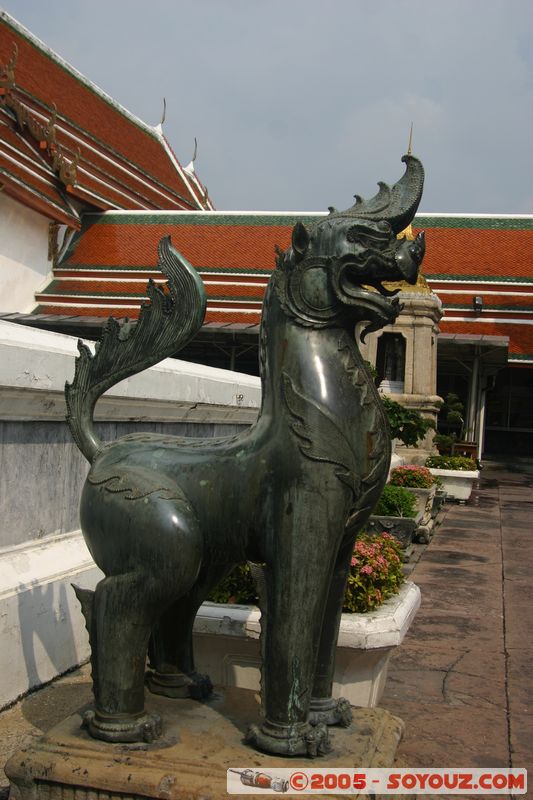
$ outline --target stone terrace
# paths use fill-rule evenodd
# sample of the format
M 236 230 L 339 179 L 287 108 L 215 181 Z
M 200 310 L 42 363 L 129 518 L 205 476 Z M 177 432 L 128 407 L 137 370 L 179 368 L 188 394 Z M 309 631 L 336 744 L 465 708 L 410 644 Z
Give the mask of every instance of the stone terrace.
M 512 466 L 487 462 L 480 484 L 467 505 L 447 505 L 443 522 L 428 548 L 419 548 L 420 559 L 410 575 L 422 588 L 423 604 L 411 629 L 391 664 L 387 689 L 380 705 L 405 719 L 405 735 L 397 754 L 401 765 L 428 767 L 524 767 L 533 771 L 533 715 L 531 711 L 533 691 L 533 584 L 530 577 L 533 564 L 533 461 Z M 0 763 L 90 699 L 89 676 L 87 666 L 34 693 L 0 715 Z M 2 773 L 0 780 L 0 798 L 7 795 L 6 780 Z

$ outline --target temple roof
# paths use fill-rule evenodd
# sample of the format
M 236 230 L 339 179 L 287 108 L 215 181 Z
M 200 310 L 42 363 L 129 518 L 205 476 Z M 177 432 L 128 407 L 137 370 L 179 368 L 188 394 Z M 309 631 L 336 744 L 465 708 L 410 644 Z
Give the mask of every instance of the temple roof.
M 6 13 L 0 11 L 0 179 L 5 192 L 58 221 L 79 226 L 79 208 L 112 209 L 197 209 L 212 208 L 205 189 L 194 172 L 182 169 L 160 127 L 151 127 L 130 113 L 73 68 Z
M 274 246 L 289 246 L 292 228 L 297 221 L 312 225 L 323 213 L 205 212 L 168 212 L 148 213 L 107 212 L 103 214 L 85 214 L 81 231 L 76 235 L 63 259 L 54 269 L 54 280 L 38 295 L 36 313 L 98 317 L 136 317 L 149 276 L 162 283 L 164 279 L 157 269 L 157 242 L 170 233 L 174 245 L 197 268 L 205 283 L 208 296 L 206 324 L 255 326 L 259 323 L 264 291 L 275 262 Z M 440 325 L 442 332 L 510 336 L 510 360 L 533 363 L 533 216 L 445 215 L 417 215 L 413 224 L 415 232 L 425 228 L 427 247 L 422 270 L 429 286 L 441 299 L 445 314 Z M 473 297 L 482 296 L 483 306 L 481 313 L 473 308 Z

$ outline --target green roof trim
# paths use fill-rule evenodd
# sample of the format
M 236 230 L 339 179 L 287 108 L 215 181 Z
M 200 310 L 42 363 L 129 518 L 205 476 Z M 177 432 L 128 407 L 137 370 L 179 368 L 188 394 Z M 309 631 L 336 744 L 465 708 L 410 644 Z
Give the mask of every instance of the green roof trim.
M 125 266 L 121 265 L 117 266 L 94 264 L 71 263 L 67 264 L 63 260 L 59 266 L 53 271 L 61 277 L 63 272 L 77 269 L 95 272 L 116 272 L 125 274 L 139 272 L 143 273 L 148 272 L 153 274 L 158 272 L 157 265 L 136 266 Z M 269 278 L 275 268 L 274 259 L 272 269 L 251 267 L 237 268 L 228 268 L 223 266 L 215 268 L 209 268 L 193 265 L 198 272 L 203 275 L 241 275 L 243 274 Z M 63 276 L 67 279 L 76 279 L 76 276 Z
M 101 291 L 96 290 L 92 291 L 70 290 L 63 289 L 57 286 L 57 282 L 55 280 L 42 291 L 37 293 L 41 298 L 46 295 L 76 298 L 114 298 L 131 301 L 142 301 L 147 299 L 147 295 L 137 293 L 125 294 L 124 291 L 119 292 Z M 226 296 L 209 294 L 207 297 L 208 302 L 215 301 L 219 302 L 228 301 L 239 301 L 245 304 L 255 303 L 262 304 L 264 297 L 245 297 L 237 295 Z
M 477 283 L 520 283 L 533 284 L 533 278 L 518 276 L 488 276 L 477 274 L 470 274 L 466 275 L 456 274 L 433 273 L 429 274 L 424 272 L 424 276 L 429 283 L 440 281 L 454 283 L 462 283 L 468 281 L 474 281 Z
M 291 227 L 299 221 L 305 224 L 312 224 L 318 221 L 324 215 L 294 214 L 271 214 L 249 215 L 245 213 L 240 214 L 227 214 L 205 211 L 174 211 L 154 213 L 148 212 L 118 213 L 112 211 L 99 214 L 83 214 L 84 224 L 87 217 L 87 228 L 94 224 L 105 225 L 187 225 L 239 227 L 246 226 L 255 227 L 276 226 Z
M 489 299 L 484 298 L 483 305 L 483 310 L 485 311 L 506 312 L 504 311 L 512 312 L 533 313 L 533 307 L 525 305 L 509 305 L 491 304 Z M 447 303 L 443 300 L 443 306 L 444 310 L 464 310 L 473 311 L 472 306 L 468 304 L 463 304 Z
M 289 227 L 299 221 L 310 225 L 327 215 L 327 212 L 296 212 L 280 213 L 244 212 L 232 213 L 201 211 L 181 211 L 156 213 L 146 212 L 117 213 L 112 211 L 99 214 L 85 214 L 84 217 L 93 217 L 89 224 L 136 225 L 149 225 L 156 224 L 177 225 L 226 226 L 276 226 Z M 454 228 L 488 230 L 533 230 L 533 215 L 501 217 L 449 216 L 421 216 L 416 216 L 413 223 L 415 227 L 438 228 Z
M 439 228 L 473 229 L 486 230 L 533 230 L 533 215 L 504 217 L 492 216 L 481 217 L 471 216 L 427 216 L 421 215 L 415 217 L 413 224 L 416 227 Z

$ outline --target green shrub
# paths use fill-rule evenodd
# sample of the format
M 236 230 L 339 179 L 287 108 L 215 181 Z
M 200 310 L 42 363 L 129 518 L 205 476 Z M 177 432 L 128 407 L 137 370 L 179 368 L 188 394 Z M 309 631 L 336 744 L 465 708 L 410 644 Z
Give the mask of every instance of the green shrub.
M 386 533 L 370 536 L 362 532 L 356 541 L 347 582 L 343 608 L 343 612 L 363 613 L 379 606 L 389 597 L 398 591 L 403 581 L 401 547 L 395 538 Z M 257 604 L 257 596 L 249 565 L 245 563 L 237 566 L 230 575 L 222 581 L 210 595 L 208 599 L 214 602 L 244 604 Z
M 429 430 L 435 427 L 432 420 L 424 418 L 418 411 L 407 408 L 385 396 L 381 396 L 384 408 L 388 418 L 391 434 L 391 438 L 400 440 L 404 445 L 418 447 L 419 441 L 423 440 Z
M 384 489 L 380 498 L 372 513 L 379 516 L 415 517 L 417 512 L 417 505 L 415 496 L 404 487 L 387 484 Z
M 219 603 L 246 604 L 257 604 L 257 594 L 255 584 L 248 564 L 246 562 L 236 566 L 228 577 L 222 580 L 210 594 L 208 600 Z
M 452 448 L 456 440 L 456 436 L 454 435 L 441 434 L 437 433 L 433 439 L 433 443 L 435 447 L 436 447 L 440 454 L 444 454 L 451 453 Z
M 470 470 L 476 470 L 477 468 L 476 462 L 471 458 L 462 456 L 456 456 L 440 455 L 438 456 L 432 456 L 428 457 L 425 463 L 428 468 L 469 471 Z
M 457 439 L 461 440 L 463 436 L 464 426 L 464 406 L 458 395 L 450 391 L 446 396 L 443 404 L 441 405 L 439 413 L 439 419 L 444 422 L 447 428 L 454 430 L 451 434 L 453 442 Z M 448 430 L 448 434 L 451 432 Z
M 394 468 L 391 472 L 390 485 L 397 486 L 402 486 L 408 488 L 420 488 L 427 489 L 439 481 L 435 478 L 427 467 L 412 465 L 407 465 Z

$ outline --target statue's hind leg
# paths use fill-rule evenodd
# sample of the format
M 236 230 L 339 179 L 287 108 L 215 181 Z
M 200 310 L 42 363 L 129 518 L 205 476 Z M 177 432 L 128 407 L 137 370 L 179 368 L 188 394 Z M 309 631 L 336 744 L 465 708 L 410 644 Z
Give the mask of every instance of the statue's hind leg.
M 201 700 L 211 694 L 213 687 L 208 675 L 199 674 L 195 668 L 193 646 L 193 626 L 198 609 L 214 587 L 231 571 L 233 564 L 215 564 L 203 564 L 197 583 L 189 592 L 164 611 L 153 628 L 149 648 L 149 665 L 152 671 L 147 674 L 147 686 L 151 692 L 174 698 L 191 698 Z
M 84 533 L 94 559 L 107 576 L 98 585 L 91 600 L 83 590 L 78 592 L 88 624 L 91 643 L 95 709 L 86 715 L 86 723 L 90 734 L 96 738 L 115 742 L 150 741 L 159 735 L 160 723 L 156 716 L 144 713 L 144 673 L 149 637 L 154 624 L 163 611 L 192 588 L 199 573 L 203 555 L 203 543 L 194 511 L 184 497 L 163 498 L 154 493 L 142 499 L 142 503 L 121 498 L 119 494 L 103 494 L 105 488 L 86 485 L 82 499 L 81 516 Z
M 106 577 L 98 585 L 93 598 L 92 647 L 96 649 L 93 660 L 93 676 L 96 710 L 86 712 L 84 722 L 92 736 L 111 742 L 151 741 L 161 734 L 161 721 L 156 715 L 144 713 L 144 672 L 147 646 L 155 611 L 151 595 L 157 595 L 152 579 L 142 573 Z
M 310 708 L 310 720 L 312 724 L 325 723 L 329 725 L 339 725 L 346 727 L 350 725 L 352 718 L 350 703 L 344 698 L 333 699 L 332 695 L 336 650 L 346 584 L 348 574 L 354 546 L 353 535 L 349 535 L 342 543 L 338 553 L 325 610 Z

